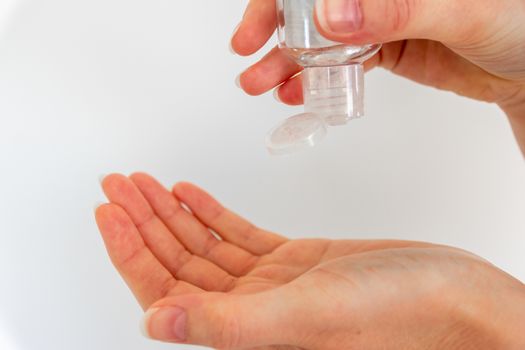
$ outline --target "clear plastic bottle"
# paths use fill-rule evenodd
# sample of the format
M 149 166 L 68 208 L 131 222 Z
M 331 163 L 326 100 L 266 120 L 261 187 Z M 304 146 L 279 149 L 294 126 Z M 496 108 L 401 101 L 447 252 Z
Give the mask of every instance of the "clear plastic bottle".
M 331 41 L 323 37 L 317 29 L 314 17 L 315 0 L 277 0 L 277 6 L 279 47 L 303 67 L 303 89 L 305 113 L 290 118 L 270 132 L 267 141 L 267 147 L 272 154 L 288 154 L 306 146 L 313 146 L 325 137 L 328 126 L 345 125 L 350 120 L 364 115 L 364 72 L 362 63 L 378 52 L 381 45 L 352 46 Z

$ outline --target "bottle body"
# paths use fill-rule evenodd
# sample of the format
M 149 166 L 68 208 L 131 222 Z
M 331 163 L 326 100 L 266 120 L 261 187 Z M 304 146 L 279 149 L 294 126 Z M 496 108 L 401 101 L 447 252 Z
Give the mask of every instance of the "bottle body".
M 357 46 L 347 45 L 331 41 L 323 37 L 317 29 L 314 18 L 315 6 L 315 0 L 277 0 L 277 6 L 279 47 L 295 60 L 299 64 L 304 67 L 323 67 L 356 64 L 361 64 L 376 53 L 380 49 L 380 45 L 371 45 Z

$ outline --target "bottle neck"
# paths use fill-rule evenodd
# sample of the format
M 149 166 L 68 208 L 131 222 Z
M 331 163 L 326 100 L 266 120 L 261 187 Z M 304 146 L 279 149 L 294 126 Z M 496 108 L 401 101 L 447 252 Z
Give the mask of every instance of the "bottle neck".
M 362 64 L 352 64 L 350 65 L 323 67 L 306 67 L 303 73 L 303 93 L 306 113 L 314 113 L 322 117 L 330 125 L 343 125 L 352 119 L 364 116 L 364 69 Z

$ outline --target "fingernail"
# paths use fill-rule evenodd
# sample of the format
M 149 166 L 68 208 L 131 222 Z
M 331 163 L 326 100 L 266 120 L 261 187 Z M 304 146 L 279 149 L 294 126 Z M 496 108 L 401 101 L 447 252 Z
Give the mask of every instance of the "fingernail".
M 159 310 L 157 309 L 149 309 L 143 316 L 140 323 L 140 330 L 143 336 L 150 339 L 153 337 L 151 337 L 148 329 L 151 316 L 156 312 Z
M 275 88 L 273 92 L 273 96 L 275 99 L 276 100 L 280 103 L 282 103 L 282 101 L 279 95 L 279 88 Z
M 241 77 L 242 73 L 238 75 L 235 80 L 235 83 L 238 88 L 242 89 L 240 78 L 241 80 Z
M 363 20 L 359 0 L 316 0 L 316 12 L 319 25 L 327 32 L 342 34 L 355 32 L 361 28 Z
M 106 175 L 104 174 L 103 174 L 98 177 L 100 185 L 101 183 L 102 185 L 104 178 L 105 180 Z
M 235 28 L 231 36 L 230 42 L 229 45 L 229 49 L 232 54 L 237 55 L 237 54 L 234 49 L 232 45 L 232 43 L 233 39 L 240 27 L 241 23 L 239 23 Z
M 154 308 L 147 311 L 144 316 L 141 323 L 141 331 L 145 337 L 166 342 L 176 342 L 178 343 L 186 341 L 186 326 L 187 316 L 185 310 L 179 307 L 164 307 L 162 308 Z

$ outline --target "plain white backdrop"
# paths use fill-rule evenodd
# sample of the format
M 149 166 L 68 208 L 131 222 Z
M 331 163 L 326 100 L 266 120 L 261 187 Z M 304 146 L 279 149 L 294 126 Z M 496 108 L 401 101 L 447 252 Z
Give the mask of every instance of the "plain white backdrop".
M 209 190 L 230 207 L 260 225 L 291 237 L 390 238 L 422 240 L 456 245 L 481 255 L 520 279 L 525 281 L 525 166 L 504 115 L 496 107 L 420 86 L 377 69 L 367 75 L 367 117 L 340 129 L 332 129 L 325 143 L 312 151 L 285 158 L 269 157 L 262 142 L 268 129 L 282 119 L 301 110 L 277 104 L 270 95 L 255 98 L 247 96 L 234 85 L 235 76 L 256 59 L 233 56 L 228 50 L 229 35 L 240 19 L 247 1 L 103 0 L 81 1 L 59 0 L 1 0 L 0 13 L 0 347 L 4 350 L 181 349 L 185 347 L 152 343 L 142 338 L 137 327 L 142 312 L 109 262 L 93 218 L 93 206 L 103 199 L 97 178 L 111 172 L 128 173 L 139 170 L 150 172 L 169 186 L 179 180 L 190 180 Z

